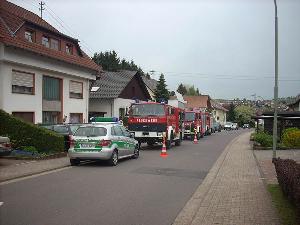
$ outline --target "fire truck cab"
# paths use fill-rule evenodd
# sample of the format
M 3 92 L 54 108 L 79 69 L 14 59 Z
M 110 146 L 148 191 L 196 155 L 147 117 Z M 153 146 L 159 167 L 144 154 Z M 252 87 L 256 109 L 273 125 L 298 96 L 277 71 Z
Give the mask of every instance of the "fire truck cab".
M 199 137 L 203 137 L 204 133 L 202 127 L 201 112 L 199 111 L 187 111 L 186 109 L 185 113 L 184 124 L 184 136 L 185 140 L 187 138 L 193 139 L 195 134 L 195 129 L 197 133 L 197 135 L 196 133 L 198 141 L 201 138 Z
M 152 145 L 156 143 L 163 143 L 163 137 L 167 138 L 166 139 L 166 147 L 170 149 L 172 142 L 175 142 L 175 145 L 180 145 L 183 137 L 183 121 L 184 113 L 182 109 L 174 107 L 168 105 L 163 103 L 149 102 L 144 103 L 133 103 L 130 108 L 129 112 L 128 127 L 129 131 L 134 134 L 135 139 L 140 143 L 147 143 L 148 145 Z

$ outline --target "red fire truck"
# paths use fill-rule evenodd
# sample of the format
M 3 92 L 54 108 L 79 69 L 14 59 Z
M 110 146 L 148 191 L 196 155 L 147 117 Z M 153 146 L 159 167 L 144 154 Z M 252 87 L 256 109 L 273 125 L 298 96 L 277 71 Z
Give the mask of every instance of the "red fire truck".
M 139 141 L 139 143 L 147 143 L 148 145 L 152 145 L 156 143 L 162 143 L 164 135 L 166 138 L 166 147 L 170 148 L 173 141 L 176 146 L 180 145 L 183 137 L 183 123 L 184 111 L 179 108 L 173 107 L 163 103 L 149 102 L 143 103 L 133 103 L 130 108 L 129 112 L 128 127 L 129 131 L 134 134 L 135 139 Z
M 205 132 L 202 128 L 201 112 L 199 111 L 191 111 L 187 110 L 185 111 L 184 126 L 184 138 L 190 138 L 192 141 L 194 138 L 195 133 L 195 129 L 196 127 L 197 135 L 197 139 L 199 140 L 203 136 Z

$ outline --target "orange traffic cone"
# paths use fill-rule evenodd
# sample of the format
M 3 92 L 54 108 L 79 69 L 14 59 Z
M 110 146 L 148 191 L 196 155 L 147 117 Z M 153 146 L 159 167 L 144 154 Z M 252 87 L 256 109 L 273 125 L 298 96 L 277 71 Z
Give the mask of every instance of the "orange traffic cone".
M 193 140 L 194 144 L 198 144 L 197 134 L 197 130 L 195 128 L 194 135 L 195 133 L 194 138 L 194 142 Z
M 163 137 L 163 141 L 162 150 L 160 156 L 163 157 L 167 157 L 168 156 L 166 146 L 166 142 L 165 137 Z

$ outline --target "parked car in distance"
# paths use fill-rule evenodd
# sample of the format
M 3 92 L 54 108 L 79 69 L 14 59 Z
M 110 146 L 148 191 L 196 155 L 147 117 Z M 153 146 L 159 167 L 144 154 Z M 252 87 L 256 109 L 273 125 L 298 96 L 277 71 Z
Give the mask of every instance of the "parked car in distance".
M 70 164 L 74 166 L 79 165 L 81 160 L 105 160 L 112 166 L 116 166 L 119 159 L 126 158 L 138 158 L 140 145 L 126 129 L 120 123 L 113 120 L 109 123 L 108 118 L 96 118 L 95 122 L 91 124 L 87 124 L 79 127 L 73 136 L 68 154 L 70 159 Z
M 232 123 L 232 129 L 234 130 L 238 130 L 239 128 L 237 123 Z
M 218 122 L 214 121 L 213 126 L 213 132 L 217 132 L 215 131 L 221 132 L 222 128 L 221 124 Z
M 232 123 L 230 122 L 226 122 L 224 126 L 224 130 L 232 130 Z
M 250 126 L 249 124 L 248 124 L 243 124 L 243 129 L 248 128 L 249 130 Z
M 41 124 L 40 126 L 53 131 L 60 134 L 64 136 L 64 150 L 67 151 L 70 147 L 70 141 L 72 138 L 72 136 L 75 132 L 82 124 L 57 124 L 51 125 L 45 124 Z
M 10 140 L 8 137 L 0 136 L 0 156 L 7 156 L 11 154 L 12 150 L 12 148 Z

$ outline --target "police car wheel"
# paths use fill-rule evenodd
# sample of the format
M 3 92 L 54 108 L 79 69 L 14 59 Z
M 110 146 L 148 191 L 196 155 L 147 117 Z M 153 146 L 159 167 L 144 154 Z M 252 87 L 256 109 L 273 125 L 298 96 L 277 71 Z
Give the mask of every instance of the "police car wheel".
M 76 166 L 80 164 L 80 160 L 78 159 L 70 159 L 70 162 L 71 166 Z
M 118 154 L 116 150 L 114 150 L 112 154 L 110 159 L 108 161 L 109 165 L 112 166 L 116 166 L 118 162 Z
M 137 159 L 139 156 L 139 147 L 138 144 L 135 148 L 133 157 L 131 158 Z

